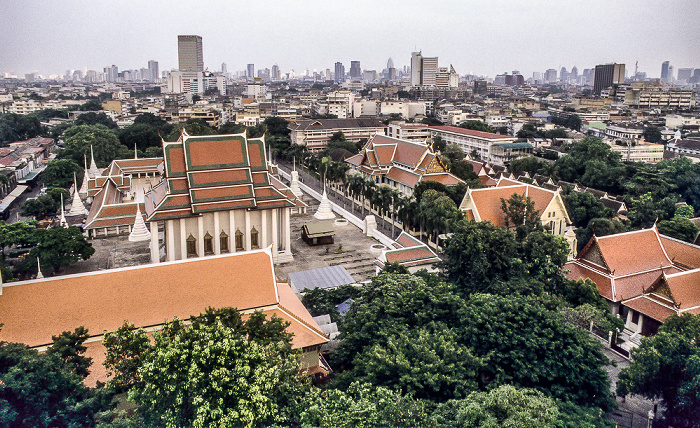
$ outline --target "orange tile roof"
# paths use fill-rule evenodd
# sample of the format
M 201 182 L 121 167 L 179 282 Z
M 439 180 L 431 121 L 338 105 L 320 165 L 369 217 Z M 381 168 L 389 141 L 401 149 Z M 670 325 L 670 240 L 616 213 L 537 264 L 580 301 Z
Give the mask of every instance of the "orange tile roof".
M 694 270 L 667 275 L 665 279 L 673 297 L 682 312 L 692 308 L 700 307 L 700 268 Z
M 680 264 L 690 269 L 695 269 L 700 268 L 700 247 L 672 238 L 666 236 L 660 235 L 660 238 L 664 248 L 669 257 L 676 264 Z
M 481 221 L 489 221 L 497 226 L 501 226 L 505 225 L 505 216 L 501 207 L 502 206 L 501 199 L 508 200 L 513 194 L 517 194 L 529 197 L 532 201 L 536 210 L 538 210 L 542 216 L 546 209 L 554 198 L 556 194 L 555 192 L 520 183 L 518 185 L 510 186 L 499 186 L 490 188 L 474 189 L 469 189 L 469 194 L 479 215 Z
M 396 167 L 391 167 L 385 177 L 398 182 L 413 188 L 415 187 L 420 177 L 419 175 Z
M 567 278 L 573 280 L 589 278 L 596 284 L 599 294 L 610 301 L 614 301 L 612 289 L 612 282 L 610 277 L 602 273 L 596 271 L 582 264 L 578 260 L 567 262 L 563 267 L 564 270 L 568 270 Z
M 492 139 L 500 140 L 504 139 L 515 140 L 515 137 L 480 131 L 479 131 L 452 126 L 430 126 L 429 129 L 455 133 L 468 136 L 485 139 Z
M 425 244 L 417 239 L 406 232 L 402 231 L 398 238 L 396 239 L 395 243 L 404 248 L 420 246 Z
M 661 267 L 669 267 L 673 265 L 662 245 L 657 230 L 654 228 L 594 238 L 607 265 L 618 277 L 637 272 L 659 269 Z M 637 251 L 642 251 L 635 257 L 631 257 L 630 253 Z
M 374 151 L 375 151 L 378 163 L 382 165 L 390 165 L 393 160 L 394 155 L 396 148 L 396 144 L 390 145 L 384 145 L 374 144 Z
M 158 326 L 176 316 L 182 319 L 201 313 L 208 307 L 235 307 L 242 311 L 258 309 L 266 309 L 291 322 L 290 331 L 295 334 L 293 344 L 298 348 L 323 344 L 327 340 L 311 317 L 286 284 L 278 284 L 275 279 L 271 255 L 268 250 L 254 251 L 94 272 L 6 284 L 2 285 L 0 296 L 0 313 L 4 326 L 0 333 L 0 340 L 24 343 L 33 347 L 50 344 L 52 335 L 84 325 L 91 335 L 100 336 L 105 331 L 113 331 L 127 320 L 139 327 Z M 94 369 L 102 381 L 104 374 L 99 367 L 104 357 L 99 350 L 100 345 L 89 345 Z
M 436 173 L 434 174 L 426 174 L 422 176 L 422 181 L 432 181 L 440 183 L 447 186 L 455 185 L 464 182 L 456 177 L 448 173 Z
M 671 315 L 677 315 L 676 311 L 652 299 L 645 295 L 644 295 L 622 302 L 625 306 L 652 318 L 660 322 L 662 322 Z

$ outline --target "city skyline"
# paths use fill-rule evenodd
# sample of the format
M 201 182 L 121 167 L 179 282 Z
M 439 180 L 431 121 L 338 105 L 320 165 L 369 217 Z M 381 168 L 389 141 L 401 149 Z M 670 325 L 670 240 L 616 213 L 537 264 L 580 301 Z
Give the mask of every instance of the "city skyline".
M 0 29 L 3 40 L 11 41 L 0 46 L 0 72 L 13 72 L 19 76 L 33 72 L 43 75 L 62 74 L 69 69 L 102 69 L 113 64 L 121 69 L 142 69 L 150 59 L 159 62 L 161 71 L 178 68 L 177 35 L 195 34 L 203 37 L 204 67 L 216 72 L 225 61 L 230 71 L 243 71 L 250 62 L 260 70 L 278 64 L 282 72 L 333 69 L 336 62 L 342 62 L 348 71 L 351 61 L 360 61 L 363 69 L 381 71 L 391 56 L 398 68 L 410 65 L 411 51 L 421 51 L 427 56 L 437 56 L 441 67 L 453 65 L 458 74 L 494 75 L 518 69 L 526 78 L 534 72 L 577 66 L 580 71 L 604 63 L 625 63 L 631 74 L 635 62 L 651 77 L 660 77 L 662 61 L 669 61 L 675 68 L 700 67 L 700 53 L 693 47 L 695 28 L 700 9 L 694 1 L 678 1 L 670 5 L 650 1 L 588 2 L 585 8 L 572 4 L 540 0 L 531 2 L 442 2 L 439 8 L 420 3 L 378 4 L 360 1 L 351 5 L 314 2 L 296 11 L 283 2 L 245 3 L 245 11 L 237 2 L 169 3 L 154 2 L 127 6 L 120 2 L 83 7 L 83 3 L 70 1 L 59 4 L 10 0 L 3 6 L 6 23 Z M 654 26 L 642 25 L 650 16 L 654 16 Z M 32 29 L 32 37 L 26 37 L 27 27 Z

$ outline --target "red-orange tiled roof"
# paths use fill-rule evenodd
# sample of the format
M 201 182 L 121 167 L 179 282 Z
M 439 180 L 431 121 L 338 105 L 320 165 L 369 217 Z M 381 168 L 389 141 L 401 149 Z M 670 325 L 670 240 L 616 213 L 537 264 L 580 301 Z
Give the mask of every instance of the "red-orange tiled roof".
M 414 173 L 395 167 L 391 167 L 386 175 L 390 179 L 398 182 L 413 188 L 415 187 L 420 177 L 420 176 Z
M 597 237 L 596 242 L 608 266 L 618 277 L 637 272 L 657 269 L 672 266 L 672 263 L 661 244 L 657 229 L 653 228 L 619 234 Z M 643 251 L 635 257 L 631 256 L 636 251 Z
M 644 295 L 645 296 L 639 296 L 622 303 L 627 307 L 661 322 L 665 321 L 669 316 L 676 315 L 676 311 Z
M 426 174 L 422 176 L 422 181 L 432 181 L 440 183 L 447 186 L 455 185 L 464 182 L 456 177 L 448 173 L 435 173 L 433 174 Z
M 676 303 L 678 304 L 681 311 L 690 309 L 700 307 L 700 268 L 694 270 L 672 274 L 666 276 L 666 282 Z
M 486 132 L 467 129 L 459 127 L 449 126 L 430 126 L 429 129 L 432 129 L 449 132 L 465 135 L 478 138 L 489 139 L 514 139 L 514 137 Z
M 577 261 L 569 261 L 563 267 L 563 269 L 570 271 L 567 275 L 567 279 L 575 280 L 589 278 L 596 284 L 599 294 L 610 301 L 614 301 L 612 289 L 612 282 L 610 277 L 581 264 Z
M 675 239 L 660 235 L 660 238 L 664 248 L 669 257 L 674 263 L 682 265 L 690 269 L 695 269 L 700 268 L 700 247 Z

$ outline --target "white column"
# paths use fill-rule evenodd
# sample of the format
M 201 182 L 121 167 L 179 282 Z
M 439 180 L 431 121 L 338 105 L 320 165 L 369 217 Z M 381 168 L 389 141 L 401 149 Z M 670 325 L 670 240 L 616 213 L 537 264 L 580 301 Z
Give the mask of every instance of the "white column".
M 247 251 L 251 250 L 251 237 L 250 232 L 251 228 L 250 223 L 250 213 L 247 209 L 245 212 L 245 224 L 244 226 L 245 228 L 243 232 L 245 241 L 245 250 Z
M 285 233 L 284 231 L 285 252 L 291 254 L 291 235 L 290 214 L 291 208 L 284 208 L 285 216 Z
M 644 315 L 640 313 L 639 315 L 637 327 L 636 332 L 637 333 L 641 334 L 645 315 Z
M 233 210 L 229 211 L 229 244 L 230 252 L 235 252 L 236 250 L 235 234 L 236 230 L 235 221 L 235 212 L 236 211 Z
M 180 259 L 187 259 L 187 253 L 186 240 L 188 236 L 186 234 L 186 219 L 184 218 L 179 219 L 180 225 Z
M 158 226 L 157 222 L 153 221 L 151 223 L 150 221 L 151 241 L 150 245 L 151 261 L 153 263 L 160 263 L 159 249 L 158 230 Z
M 166 220 L 166 232 L 165 236 L 167 244 L 166 248 L 167 254 L 166 254 L 168 262 L 175 260 L 175 245 L 174 224 L 174 220 Z
M 272 210 L 272 240 L 273 238 L 272 247 L 272 254 L 276 259 L 278 252 L 278 248 L 280 241 L 279 242 L 278 219 L 278 209 L 276 208 Z
M 197 220 L 198 220 L 198 228 L 197 247 L 198 245 L 197 252 L 199 257 L 203 257 L 205 255 L 204 252 L 204 234 L 203 215 L 200 215 Z
M 267 216 L 268 210 L 261 210 L 261 237 L 260 248 L 266 248 L 269 244 L 269 236 L 270 236 L 268 228 Z M 274 209 L 272 212 L 273 221 L 274 223 Z M 274 232 L 274 228 L 272 234 L 272 238 L 274 241 Z
M 214 215 L 214 238 L 213 236 L 214 250 L 215 254 L 221 254 L 220 241 L 220 232 L 221 234 L 220 227 L 219 212 L 215 210 Z

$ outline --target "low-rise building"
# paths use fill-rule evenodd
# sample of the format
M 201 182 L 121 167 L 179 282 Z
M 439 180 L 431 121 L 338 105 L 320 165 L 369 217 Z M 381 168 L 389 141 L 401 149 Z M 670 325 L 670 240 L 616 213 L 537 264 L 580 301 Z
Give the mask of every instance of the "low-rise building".
M 317 151 L 326 147 L 330 139 L 336 132 L 341 131 L 347 140 L 353 142 L 358 142 L 363 139 L 367 139 L 376 134 L 385 135 L 385 127 L 383 123 L 376 118 L 356 118 L 354 119 L 310 119 L 300 120 L 289 124 L 291 141 L 292 144 L 306 145 L 310 151 Z
M 421 142 L 425 142 L 431 136 L 427 124 L 419 123 L 408 123 L 401 121 L 392 121 L 387 127 L 387 135 L 392 138 L 403 140 Z
M 430 129 L 431 138 L 439 137 L 447 144 L 457 144 L 466 154 L 478 156 L 481 160 L 498 165 L 503 165 L 517 158 L 531 155 L 533 150 L 532 146 L 526 142 L 517 142 L 517 137 L 467 129 L 451 126 L 431 126 Z

